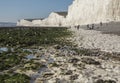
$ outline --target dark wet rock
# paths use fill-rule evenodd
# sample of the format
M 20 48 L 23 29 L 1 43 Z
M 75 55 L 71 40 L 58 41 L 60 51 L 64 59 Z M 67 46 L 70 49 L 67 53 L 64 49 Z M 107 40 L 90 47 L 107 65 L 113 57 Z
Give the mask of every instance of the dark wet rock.
M 81 55 L 86 53 L 86 50 L 82 49 L 83 48 L 78 49 L 76 48 L 71 49 L 74 50 L 77 54 L 81 54 Z
M 101 53 L 98 49 L 95 49 L 91 50 L 90 54 L 91 52 L 91 56 L 100 56 L 101 54 Z
M 101 52 L 101 56 L 99 58 L 103 60 L 107 60 L 112 59 L 111 55 L 113 55 L 111 53 Z
M 75 67 L 76 67 L 81 70 L 84 69 L 85 69 L 85 64 L 83 63 L 76 64 L 76 63 L 72 65 Z
M 73 59 L 69 59 L 68 62 L 71 63 L 76 63 L 80 60 L 76 58 L 71 58 Z
M 62 47 L 59 45 L 55 45 L 54 48 L 56 49 L 60 49 Z
M 61 53 L 56 54 L 56 57 L 65 57 L 65 56 L 64 52 L 59 52 Z
M 39 50 L 45 49 L 43 47 L 39 47 Z
M 43 75 L 44 78 L 46 78 L 50 77 L 54 75 L 54 73 L 49 72 L 45 72 Z
M 30 69 L 34 70 L 38 70 L 38 69 L 43 67 L 47 65 L 43 65 L 43 64 L 38 62 L 34 62 L 32 59 L 31 61 L 29 61 L 24 64 L 24 68 L 27 70 L 31 70 Z
M 107 80 L 99 79 L 94 83 L 117 83 L 113 80 Z
M 61 73 L 59 74 L 64 75 L 65 75 L 66 71 L 66 69 L 64 68 L 60 68 Z
M 52 64 L 51 62 L 50 67 L 59 67 L 60 65 L 55 62 L 53 63 Z
M 88 64 L 92 65 L 90 64 L 96 65 L 100 65 L 100 62 L 98 61 L 93 60 L 95 59 L 89 58 L 82 58 L 82 62 Z
M 69 83 L 67 80 L 63 79 L 56 78 L 56 83 Z
M 46 65 L 42 65 L 44 66 L 41 66 L 38 72 L 39 73 L 48 71 L 48 67 Z
M 96 83 L 104 83 L 104 80 L 100 79 L 95 82 Z
M 89 50 L 91 49 L 79 48 L 80 49 L 76 48 L 73 48 L 73 50 L 77 52 L 79 55 L 90 56 L 100 56 L 101 55 L 101 51 L 100 53 L 99 49 L 93 49 Z
M 117 83 L 113 80 L 106 80 L 103 82 L 108 83 Z
M 68 70 L 65 74 L 65 75 L 69 75 L 73 74 L 73 71 L 72 70 Z
M 109 59 L 111 59 L 115 60 L 120 61 L 120 54 L 118 53 L 106 53 L 103 57 L 101 56 L 103 60 L 106 60 L 107 57 L 107 61 Z
M 62 50 L 69 50 L 69 47 L 65 45 L 66 46 L 62 46 Z
M 80 76 L 76 74 L 71 76 L 70 75 L 70 80 L 74 80 L 78 79 L 78 76 Z
M 77 65 L 80 67 L 85 67 L 85 64 L 81 63 Z

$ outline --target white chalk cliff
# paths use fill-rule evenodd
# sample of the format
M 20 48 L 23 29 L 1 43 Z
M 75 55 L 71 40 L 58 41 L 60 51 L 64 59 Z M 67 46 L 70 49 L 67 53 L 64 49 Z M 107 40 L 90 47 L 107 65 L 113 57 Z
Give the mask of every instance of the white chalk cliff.
M 31 21 L 24 19 L 22 19 L 17 22 L 17 26 L 32 26 L 32 25 Z
M 67 12 L 53 12 L 47 17 L 49 18 L 41 19 L 24 19 L 20 20 L 17 24 L 19 26 L 63 26 L 64 21 L 65 23 L 65 17 L 66 19 Z
M 74 0 L 72 5 L 69 6 L 68 15 L 66 19 L 67 23 L 68 21 L 68 25 L 71 24 L 69 25 L 86 24 L 96 23 L 103 22 L 116 21 L 120 21 L 120 0 Z
M 69 6 L 68 11 L 68 15 L 66 16 L 61 15 L 55 12 L 52 12 L 49 16 L 49 17 L 41 21 L 42 20 L 36 20 L 32 22 L 31 23 L 30 25 L 29 23 L 29 22 L 24 21 L 26 20 L 22 20 L 17 24 L 20 25 L 28 25 L 32 26 L 31 25 L 46 26 L 56 26 L 63 25 L 61 26 L 68 25 L 76 25 L 80 24 L 81 25 L 94 23 L 105 22 L 116 21 L 120 21 L 120 0 L 74 0 L 72 4 L 72 5 Z

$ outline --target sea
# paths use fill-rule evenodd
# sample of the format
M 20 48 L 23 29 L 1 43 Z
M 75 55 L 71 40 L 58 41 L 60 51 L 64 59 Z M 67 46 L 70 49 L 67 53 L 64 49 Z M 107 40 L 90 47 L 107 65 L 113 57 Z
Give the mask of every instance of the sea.
M 16 23 L 6 22 L 0 22 L 0 27 L 15 27 L 16 25 Z

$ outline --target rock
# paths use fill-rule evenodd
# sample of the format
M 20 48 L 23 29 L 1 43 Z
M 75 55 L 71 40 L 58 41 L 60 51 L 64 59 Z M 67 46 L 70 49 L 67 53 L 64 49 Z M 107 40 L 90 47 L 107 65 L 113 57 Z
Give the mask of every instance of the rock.
M 78 76 L 80 76 L 76 74 L 71 76 L 70 75 L 70 80 L 74 80 L 78 79 Z
M 63 79 L 56 78 L 56 83 L 69 83 L 67 80 Z
M 46 78 L 50 77 L 54 75 L 54 73 L 49 72 L 45 72 L 43 75 L 44 78 Z
M 99 79 L 94 83 L 117 83 L 113 80 L 105 80 Z
M 72 58 L 71 60 L 70 58 L 68 62 L 71 63 L 76 63 L 80 60 L 76 58 Z
M 45 49 L 44 48 L 39 46 L 39 50 Z
M 68 70 L 65 74 L 65 75 L 69 75 L 73 74 L 73 71 L 72 70 Z
M 62 47 L 59 45 L 55 45 L 54 48 L 56 49 L 60 49 Z
M 95 82 L 96 83 L 104 83 L 104 80 L 100 79 Z
M 101 51 L 101 56 L 78 56 L 80 55 L 72 56 L 74 55 L 63 57 L 64 56 L 56 57 L 56 53 L 58 53 L 58 54 L 66 51 L 66 55 L 68 55 L 72 49 L 66 50 L 67 48 L 62 47 L 59 49 L 55 49 L 53 50 L 55 54 L 50 54 L 51 50 L 51 46 L 50 48 L 48 47 L 49 48 L 44 48 L 44 50 L 42 52 L 45 54 L 36 62 L 40 62 L 41 64 L 39 65 L 40 67 L 38 72 L 34 71 L 33 73 L 30 73 L 30 77 L 32 75 L 40 75 L 35 79 L 38 80 L 34 83 L 113 83 L 120 82 L 119 77 L 120 79 L 120 65 L 119 67 L 120 61 L 115 61 L 111 59 L 107 60 L 100 58 L 102 56 L 104 59 L 105 52 L 103 55 Z M 94 52 L 90 50 L 91 51 L 87 51 L 88 55 L 90 53 L 91 55 L 96 52 L 98 51 L 94 51 Z M 45 64 L 41 63 L 42 58 L 44 60 L 46 60 L 46 62 Z M 35 68 L 38 67 L 37 65 Z M 106 56 L 109 57 L 109 56 L 110 55 Z M 25 73 L 28 74 L 28 72 Z M 49 62 L 50 60 L 50 64 Z M 63 48 L 65 49 L 62 49 Z M 40 51 L 39 52 L 40 54 Z M 44 53 L 45 52 L 47 53 Z
M 108 83 L 117 83 L 113 80 L 106 80 L 103 82 Z
M 78 69 L 82 69 L 80 70 L 85 69 L 85 64 L 84 63 L 80 63 L 78 64 L 77 65 Z
M 51 67 L 59 67 L 60 65 L 55 62 L 48 65 Z
M 96 65 L 100 65 L 100 62 L 98 61 L 93 60 L 95 59 L 89 58 L 82 58 L 82 62 L 88 64 L 92 65 L 90 64 Z

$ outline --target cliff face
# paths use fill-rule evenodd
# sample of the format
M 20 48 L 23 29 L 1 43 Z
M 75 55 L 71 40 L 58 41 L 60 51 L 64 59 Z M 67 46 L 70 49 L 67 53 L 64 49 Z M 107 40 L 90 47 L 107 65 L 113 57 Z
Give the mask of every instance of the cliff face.
M 28 20 L 24 19 L 23 19 L 18 22 L 17 23 L 18 26 L 64 26 L 66 14 L 65 12 L 59 12 L 55 13 L 57 12 L 53 12 L 48 16 L 49 17 L 41 20 L 42 19 L 35 19 L 33 20 L 29 19 L 31 20 L 27 19 Z M 64 15 L 64 13 L 65 13 L 65 14 Z
M 36 26 L 40 26 L 42 24 L 42 20 L 33 20 L 31 24 Z
M 111 19 L 112 20 L 119 21 L 120 19 L 120 0 L 110 0 L 110 4 L 109 2 L 108 7 L 107 12 L 108 10 L 107 14 L 107 17 Z
M 74 0 L 72 4 L 72 5 L 69 6 L 68 11 L 68 15 L 66 16 L 67 13 L 63 12 L 53 12 L 48 16 L 49 17 L 43 20 L 35 20 L 31 22 L 25 21 L 27 20 L 22 20 L 19 22 L 17 23 L 20 25 L 27 25 L 32 26 L 30 25 L 37 26 L 62 26 L 79 25 L 83 25 L 95 23 L 105 22 L 116 21 L 120 21 L 120 0 Z
M 68 24 L 72 25 L 85 24 L 97 23 L 102 22 L 116 21 L 119 21 L 120 19 L 120 0 L 74 0 L 72 5 L 70 5 L 68 11 L 68 15 L 66 19 L 67 24 L 70 25 Z
M 21 20 L 17 22 L 17 26 L 32 26 L 32 22 L 29 21 L 24 19 L 21 19 Z
M 52 12 L 49 16 L 49 17 L 43 20 L 41 24 L 43 26 L 63 26 L 63 23 L 65 19 L 65 17 L 54 12 Z

